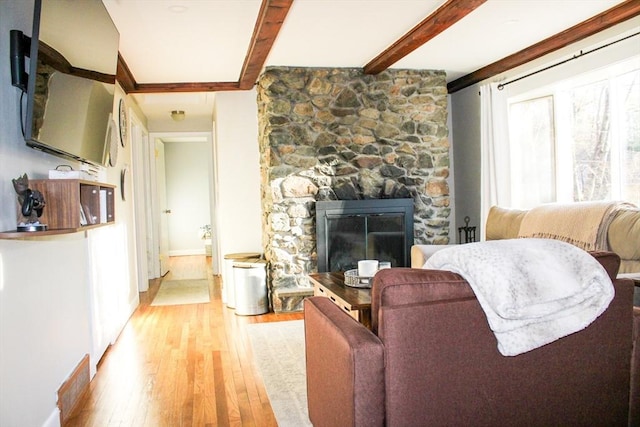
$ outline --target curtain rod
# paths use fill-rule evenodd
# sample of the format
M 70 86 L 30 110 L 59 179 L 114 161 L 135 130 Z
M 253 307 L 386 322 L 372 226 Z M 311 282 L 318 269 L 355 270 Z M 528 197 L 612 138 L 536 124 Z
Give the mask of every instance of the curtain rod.
M 549 66 L 504 83 L 499 84 L 497 87 L 500 91 L 506 86 L 510 84 L 521 80 L 537 74 L 550 69 L 566 63 L 573 60 L 597 51 L 628 39 L 635 36 L 640 35 L 640 31 L 635 33 L 627 36 L 604 45 L 585 52 L 581 51 L 570 58 Z

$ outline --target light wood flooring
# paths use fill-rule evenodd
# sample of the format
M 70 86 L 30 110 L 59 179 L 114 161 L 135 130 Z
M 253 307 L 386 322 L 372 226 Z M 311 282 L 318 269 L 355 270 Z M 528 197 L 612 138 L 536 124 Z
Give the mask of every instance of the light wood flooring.
M 149 292 L 141 293 L 141 302 L 115 344 L 109 348 L 99 365 L 97 373 L 91 383 L 89 393 L 64 426 L 94 426 L 98 427 L 123 426 L 173 427 L 178 426 L 277 426 L 262 380 L 252 363 L 252 354 L 245 326 L 250 323 L 302 319 L 302 313 L 284 314 L 271 313 L 255 316 L 238 316 L 221 302 L 220 278 L 212 276 L 209 263 L 210 259 L 203 256 L 171 257 L 170 271 L 162 281 L 192 278 L 209 278 L 211 303 L 156 307 L 149 306 L 160 285 L 160 279 L 151 280 Z

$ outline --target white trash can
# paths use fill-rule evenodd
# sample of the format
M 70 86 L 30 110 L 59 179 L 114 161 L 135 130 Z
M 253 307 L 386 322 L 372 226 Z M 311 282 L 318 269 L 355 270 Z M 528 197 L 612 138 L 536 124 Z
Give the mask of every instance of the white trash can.
M 239 261 L 247 259 L 254 259 L 262 257 L 260 253 L 250 252 L 245 253 L 238 253 L 226 254 L 224 257 L 224 268 L 223 268 L 221 296 L 222 302 L 227 305 L 228 308 L 235 308 L 235 300 L 234 279 L 233 264 L 235 261 Z
M 263 314 L 269 312 L 269 303 L 266 280 L 266 274 L 267 260 L 256 258 L 233 262 L 235 299 L 235 314 L 240 315 L 254 315 Z

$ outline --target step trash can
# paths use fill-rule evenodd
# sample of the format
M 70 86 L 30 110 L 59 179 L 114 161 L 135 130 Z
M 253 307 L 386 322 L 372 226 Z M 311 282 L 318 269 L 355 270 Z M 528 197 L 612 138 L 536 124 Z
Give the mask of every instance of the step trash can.
M 227 305 L 228 308 L 235 308 L 235 297 L 234 282 L 233 263 L 236 261 L 240 261 L 246 259 L 253 259 L 260 258 L 262 254 L 255 252 L 246 252 L 244 253 L 233 253 L 224 255 L 224 264 L 222 272 L 222 281 L 221 298 L 223 303 Z
M 233 264 L 234 278 L 235 302 L 235 315 L 254 315 L 263 314 L 269 312 L 269 301 L 266 280 L 266 274 L 267 261 L 259 258 L 236 261 Z

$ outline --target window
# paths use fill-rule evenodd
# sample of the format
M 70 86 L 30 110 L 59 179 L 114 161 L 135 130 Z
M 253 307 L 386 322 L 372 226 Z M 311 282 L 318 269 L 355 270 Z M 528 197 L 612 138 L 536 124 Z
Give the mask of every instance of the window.
M 540 90 L 509 100 L 509 135 L 511 151 L 511 187 L 513 206 L 526 209 L 541 203 L 554 202 L 613 200 L 624 200 L 640 205 L 640 66 L 638 57 L 597 71 L 588 73 Z

